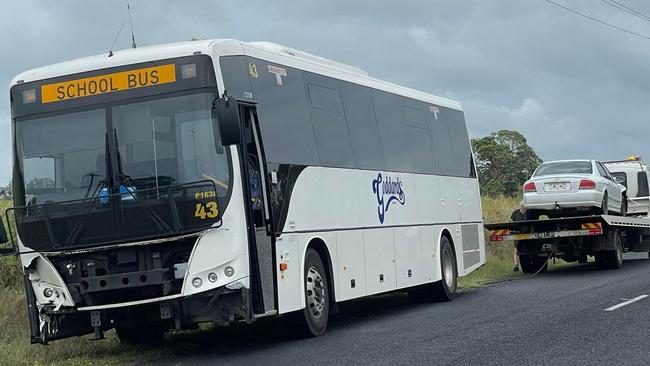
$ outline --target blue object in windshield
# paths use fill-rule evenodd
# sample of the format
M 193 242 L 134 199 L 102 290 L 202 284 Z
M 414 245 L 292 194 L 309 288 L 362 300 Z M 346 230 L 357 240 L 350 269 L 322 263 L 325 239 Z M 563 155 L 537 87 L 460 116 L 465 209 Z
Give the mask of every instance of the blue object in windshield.
M 120 192 L 122 195 L 122 201 L 135 200 L 135 195 L 136 187 L 127 187 L 123 185 L 120 185 Z M 105 204 L 110 202 L 110 196 L 108 188 L 102 188 L 99 193 L 98 196 L 101 204 Z M 124 194 L 126 193 L 132 193 L 130 194 Z

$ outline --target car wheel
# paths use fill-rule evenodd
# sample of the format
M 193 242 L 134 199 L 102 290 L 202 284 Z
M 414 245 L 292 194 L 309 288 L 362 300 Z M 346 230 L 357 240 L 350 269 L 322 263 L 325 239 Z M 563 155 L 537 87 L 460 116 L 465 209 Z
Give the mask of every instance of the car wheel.
M 605 192 L 603 198 L 599 212 L 599 213 L 603 215 L 607 215 L 609 214 L 608 207 L 608 196 L 607 192 Z

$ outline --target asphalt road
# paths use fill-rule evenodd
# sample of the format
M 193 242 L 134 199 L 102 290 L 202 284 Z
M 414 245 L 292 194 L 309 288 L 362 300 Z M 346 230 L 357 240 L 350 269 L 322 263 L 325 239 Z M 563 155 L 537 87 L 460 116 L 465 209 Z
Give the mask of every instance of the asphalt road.
M 628 254 L 621 270 L 597 271 L 592 263 L 557 270 L 528 279 L 499 283 L 480 289 L 461 293 L 451 303 L 412 304 L 404 294 L 387 295 L 345 304 L 338 315 L 331 318 L 328 332 L 320 338 L 296 340 L 287 337 L 283 322 L 276 320 L 191 335 L 175 336 L 165 344 L 171 355 L 163 360 L 156 360 L 155 364 L 178 365 L 348 365 L 353 364 L 392 365 L 398 364 L 449 365 L 615 365 L 650 365 L 650 296 L 607 312 L 606 309 L 642 295 L 650 295 L 650 262 L 646 255 Z

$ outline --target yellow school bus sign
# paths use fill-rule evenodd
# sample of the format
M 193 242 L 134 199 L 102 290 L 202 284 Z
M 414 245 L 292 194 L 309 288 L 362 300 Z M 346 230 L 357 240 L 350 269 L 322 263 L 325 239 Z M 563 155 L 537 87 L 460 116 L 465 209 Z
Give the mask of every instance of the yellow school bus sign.
M 159 66 L 132 70 L 67 81 L 53 84 L 49 84 L 41 86 L 41 98 L 43 104 L 91 96 L 144 87 L 146 87 L 175 82 L 176 78 L 175 65 L 173 64 Z

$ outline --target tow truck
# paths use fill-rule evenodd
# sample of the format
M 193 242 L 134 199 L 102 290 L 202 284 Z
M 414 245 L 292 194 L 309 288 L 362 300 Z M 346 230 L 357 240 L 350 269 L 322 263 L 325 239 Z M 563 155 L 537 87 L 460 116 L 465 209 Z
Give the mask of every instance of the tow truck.
M 594 256 L 597 269 L 619 269 L 623 263 L 623 252 L 646 252 L 650 254 L 650 218 L 646 216 L 631 217 L 608 215 L 584 216 L 485 224 L 485 228 L 490 231 L 490 240 L 494 242 L 509 241 L 515 241 L 519 257 L 522 272 L 527 273 L 545 272 L 549 259 L 558 258 L 568 262 L 586 263 L 588 256 Z

